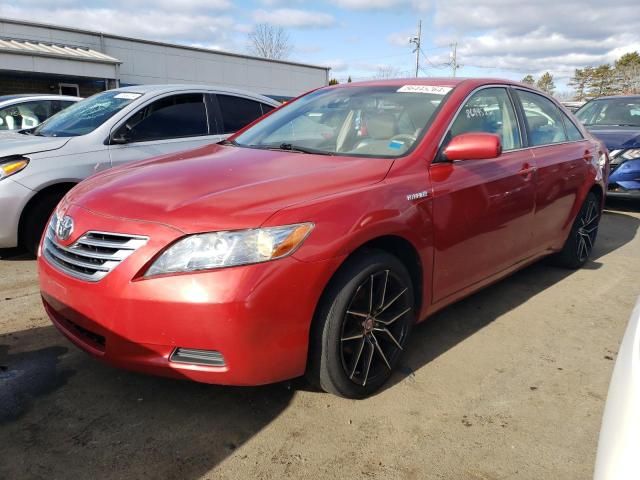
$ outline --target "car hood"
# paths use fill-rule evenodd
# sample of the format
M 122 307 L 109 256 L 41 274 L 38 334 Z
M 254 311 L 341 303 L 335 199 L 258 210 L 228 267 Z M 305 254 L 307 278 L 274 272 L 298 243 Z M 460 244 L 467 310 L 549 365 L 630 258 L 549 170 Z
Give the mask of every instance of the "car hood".
M 189 233 L 258 227 L 277 211 L 290 205 L 364 186 L 383 180 L 394 161 L 385 159 L 328 156 L 215 145 L 210 145 L 199 149 L 135 163 L 100 173 L 79 184 L 67 196 L 62 205 L 75 204 L 97 213 L 109 216 L 161 223 Z
M 602 140 L 610 151 L 613 150 L 635 148 L 640 148 L 640 127 L 626 127 L 604 126 L 600 127 L 596 126 L 591 126 L 587 128 L 594 136 Z
M 48 137 L 28 135 L 11 132 L 2 132 L 0 135 L 0 158 L 15 155 L 25 155 L 54 150 L 61 148 L 69 141 L 71 137 Z

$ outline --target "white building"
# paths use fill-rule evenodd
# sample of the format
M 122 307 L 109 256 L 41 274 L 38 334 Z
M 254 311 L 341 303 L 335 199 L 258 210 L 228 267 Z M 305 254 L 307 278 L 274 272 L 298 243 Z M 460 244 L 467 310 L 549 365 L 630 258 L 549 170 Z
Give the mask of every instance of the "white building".
M 330 68 L 285 61 L 275 61 L 239 54 L 131 38 L 91 31 L 0 18 L 0 94 L 25 93 L 61 93 L 85 96 L 120 85 L 191 83 L 227 86 L 243 89 L 277 98 L 296 96 L 304 92 L 328 84 Z

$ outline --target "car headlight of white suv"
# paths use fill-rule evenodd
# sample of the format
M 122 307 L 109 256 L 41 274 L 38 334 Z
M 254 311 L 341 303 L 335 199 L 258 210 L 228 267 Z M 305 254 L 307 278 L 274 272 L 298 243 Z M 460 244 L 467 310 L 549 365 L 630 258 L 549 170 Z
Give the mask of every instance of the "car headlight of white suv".
M 24 169 L 28 165 L 29 161 L 28 157 L 20 156 L 15 156 L 11 157 L 0 158 L 0 181 Z

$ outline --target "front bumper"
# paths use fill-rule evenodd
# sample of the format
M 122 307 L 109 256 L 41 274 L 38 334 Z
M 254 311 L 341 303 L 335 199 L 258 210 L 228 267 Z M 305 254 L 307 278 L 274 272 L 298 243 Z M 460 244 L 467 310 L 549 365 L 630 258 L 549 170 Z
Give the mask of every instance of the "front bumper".
M 640 197 L 640 160 L 627 160 L 612 171 L 609 177 L 607 195 L 611 197 Z
M 183 234 L 164 225 L 103 217 L 74 206 L 66 213 L 73 216 L 77 226 L 75 238 L 90 229 L 148 236 L 150 241 L 125 260 L 103 279 L 93 283 L 73 278 L 55 268 L 41 255 L 38 260 L 41 291 L 45 308 L 55 326 L 76 345 L 91 354 L 115 366 L 147 373 L 189 379 L 202 382 L 235 385 L 255 385 L 275 382 L 304 374 L 306 366 L 309 331 L 312 317 L 321 292 L 340 262 L 338 258 L 309 264 L 290 257 L 261 264 L 208 271 L 143 279 L 139 275 L 162 248 Z M 224 358 L 224 366 L 208 366 L 169 361 L 170 356 L 178 348 L 218 351 Z
M 18 246 L 18 228 L 21 214 L 29 199 L 33 196 L 34 192 L 9 178 L 0 181 L 0 204 L 1 208 L 0 219 L 0 248 L 12 248 Z

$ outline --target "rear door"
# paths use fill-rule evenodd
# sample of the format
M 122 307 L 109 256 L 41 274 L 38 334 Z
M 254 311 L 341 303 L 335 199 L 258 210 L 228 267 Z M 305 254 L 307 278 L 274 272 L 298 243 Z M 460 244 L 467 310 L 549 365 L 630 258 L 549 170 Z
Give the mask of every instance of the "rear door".
M 549 99 L 542 95 L 524 89 L 516 89 L 516 95 L 519 100 L 527 132 L 528 141 L 535 159 L 537 168 L 536 185 L 536 206 L 534 218 L 533 241 L 539 252 L 548 249 L 562 241 L 567 227 L 574 220 L 571 216 L 573 206 L 577 200 L 577 194 L 584 182 L 592 156 L 598 153 L 592 151 L 590 143 L 584 138 L 571 119 L 566 115 Z
M 443 146 L 452 138 L 462 133 L 483 132 L 498 134 L 501 138 L 504 153 L 495 159 L 448 162 L 442 161 L 432 164 L 430 173 L 433 187 L 433 203 L 435 254 L 433 288 L 434 301 L 439 301 L 519 262 L 530 254 L 535 192 L 535 166 L 531 152 L 523 147 L 523 141 L 515 109 L 508 89 L 503 87 L 486 87 L 471 95 L 457 115 L 446 137 Z
M 201 91 L 168 95 L 155 100 L 143 106 L 114 128 L 111 137 L 124 139 L 126 143 L 120 144 L 110 144 L 109 149 L 112 166 L 116 166 L 128 162 L 191 149 L 219 141 L 223 138 L 217 131 L 216 126 L 211 124 L 208 116 L 206 94 Z
M 226 137 L 245 127 L 247 125 L 275 108 L 273 106 L 245 97 L 219 93 L 221 94 L 212 95 L 212 99 L 217 108 L 218 122 L 222 134 Z

